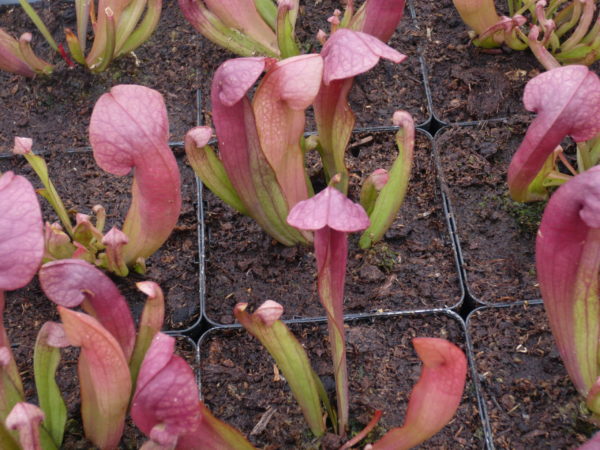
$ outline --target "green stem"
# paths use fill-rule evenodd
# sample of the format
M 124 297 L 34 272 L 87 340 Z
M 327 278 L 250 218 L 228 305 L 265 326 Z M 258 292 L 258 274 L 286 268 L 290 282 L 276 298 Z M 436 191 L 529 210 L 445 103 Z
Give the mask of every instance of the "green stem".
M 58 51 L 58 46 L 48 29 L 37 13 L 26 0 L 18 0 L 23 9 L 33 22 L 52 48 L 56 51 Z
M 58 216 L 66 231 L 72 238 L 73 234 L 73 228 L 69 216 L 65 207 L 49 176 L 48 169 L 45 160 L 41 157 L 30 152 L 23 155 L 36 173 L 43 185 L 45 189 L 38 191 L 51 205 Z
M 558 28 L 555 32 L 558 37 L 562 37 L 566 33 L 572 29 L 577 23 L 581 14 L 583 7 L 582 9 L 581 3 L 577 0 L 566 7 L 557 14 L 554 19 L 556 24 Z M 568 18 L 569 13 L 572 15 Z

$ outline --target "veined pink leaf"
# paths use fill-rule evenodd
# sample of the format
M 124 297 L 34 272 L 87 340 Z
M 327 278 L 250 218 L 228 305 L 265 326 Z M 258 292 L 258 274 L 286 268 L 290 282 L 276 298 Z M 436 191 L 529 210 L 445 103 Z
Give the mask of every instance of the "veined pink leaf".
M 588 140 L 600 132 L 600 78 L 584 66 L 571 65 L 554 69 L 540 74 L 528 82 L 525 89 L 523 100 L 526 109 L 537 114 L 527 131 L 524 139 L 511 161 L 508 172 L 508 184 L 512 198 L 517 201 L 527 201 L 540 199 L 538 195 L 534 195 L 528 192 L 528 187 L 543 166 L 545 161 L 566 136 L 570 136 L 577 142 Z
M 580 394 L 587 398 L 599 375 L 599 371 L 600 305 L 599 300 L 598 275 L 600 268 L 600 167 L 596 166 L 576 176 L 559 188 L 552 196 L 546 207 L 539 229 L 536 244 L 536 266 L 538 279 L 546 311 L 559 352 L 571 379 Z M 597 393 L 588 399 L 588 407 L 596 413 L 600 413 L 600 399 Z
M 40 424 L 44 418 L 44 414 L 40 408 L 33 404 L 22 402 L 18 402 L 13 408 L 6 419 L 6 427 L 11 430 L 17 430 L 19 433 L 19 440 L 23 450 L 42 450 L 40 439 Z
M 311 198 L 300 203 L 293 208 L 288 217 L 288 223 L 297 228 L 304 230 L 317 230 L 328 227 L 338 231 L 347 233 L 363 230 L 369 226 L 369 220 L 362 206 L 353 202 L 335 188 L 331 187 L 327 187 L 318 194 Z
M 30 183 L 24 178 L 9 171 L 0 176 L 0 350 L 4 354 L 0 361 L 0 420 L 4 419 L 16 402 L 23 400 L 23 387 L 2 320 L 5 305 L 4 290 L 12 290 L 25 286 L 32 278 L 38 269 L 44 252 L 43 231 L 41 212 L 37 197 Z
M 388 46 L 372 35 L 346 29 L 340 29 L 331 35 L 323 47 L 321 54 L 324 66 L 323 73 L 323 82 L 313 105 L 314 109 L 320 145 L 320 152 L 326 175 L 328 179 L 339 173 L 342 177 L 340 188 L 345 193 L 347 189 L 348 177 L 344 156 L 355 121 L 355 117 L 348 103 L 347 97 L 352 85 L 354 77 L 371 69 L 378 63 L 380 58 L 385 58 L 397 63 L 401 62 L 407 57 Z
M 201 421 L 200 413 L 198 408 L 199 396 L 194 373 L 187 363 L 178 356 L 174 355 L 175 338 L 158 332 L 154 337 L 143 361 L 138 375 L 136 391 L 132 401 L 131 415 L 136 425 L 149 437 L 154 429 L 152 439 L 160 443 L 165 443 L 187 432 L 195 430 Z M 157 436 L 160 428 L 162 437 Z
M 177 443 L 176 448 L 181 450 L 196 449 L 253 449 L 239 432 L 215 419 L 204 407 L 200 401 L 195 376 L 190 366 L 180 357 L 173 354 L 175 342 L 174 338 L 158 332 L 154 338 L 140 369 L 137 385 L 131 408 L 131 415 L 136 425 L 157 444 L 165 446 L 172 446 Z
M 332 34 L 323 47 L 321 54 L 324 62 L 323 81 L 326 86 L 333 81 L 354 77 L 371 69 L 383 58 L 399 63 L 405 60 L 407 56 L 400 53 L 370 34 L 346 29 L 340 29 Z
M 285 245 L 293 245 L 299 242 L 307 242 L 301 234 L 287 225 L 285 221 L 288 211 L 288 205 L 277 182 L 275 173 L 262 152 L 253 111 L 246 94 L 268 64 L 274 63 L 266 58 L 238 58 L 224 62 L 217 70 L 214 76 L 211 91 L 211 100 L 213 112 L 213 118 L 219 145 L 219 155 L 230 181 L 248 213 L 266 232 Z
M 254 0 L 203 0 L 210 11 L 214 14 L 228 27 L 236 29 L 254 39 L 266 47 L 276 49 L 277 47 L 277 41 L 275 33 L 265 22 L 258 12 Z
M 127 361 L 118 342 L 96 319 L 83 313 L 75 312 L 63 307 L 57 306 L 68 339 L 71 345 L 81 347 L 78 370 L 81 392 L 81 412 L 86 436 L 96 445 L 101 448 L 116 448 L 118 444 L 123 431 L 125 418 L 131 392 L 131 380 Z
M 345 151 L 348 145 L 355 122 L 355 116 L 348 103 L 348 94 L 353 84 L 353 78 L 333 81 L 327 85 L 323 84 L 313 104 L 318 133 L 318 139 L 320 146 L 318 147 L 327 181 L 338 173 L 342 176 L 341 190 L 347 192 L 348 176 L 347 169 L 345 165 Z
M 43 225 L 40 207 L 34 189 L 26 179 L 9 171 L 0 176 L 0 290 L 13 290 L 25 286 L 32 278 L 38 269 L 44 252 Z
M 273 169 L 284 194 L 289 208 L 293 207 L 296 203 L 307 198 L 308 194 L 304 164 L 304 155 L 300 145 L 305 123 L 305 110 L 313 101 L 319 91 L 323 70 L 323 60 L 319 54 L 310 54 L 288 58 L 277 63 L 268 70 L 255 93 L 252 104 L 262 151 Z
M 367 0 L 354 15 L 349 25 L 349 28 L 369 34 L 376 37 L 384 42 L 388 42 L 392 36 L 403 16 L 405 5 L 405 0 Z
M 362 230 L 369 226 L 369 218 L 361 205 L 354 203 L 334 187 L 330 186 L 311 198 L 298 203 L 291 211 L 288 217 L 288 223 L 297 228 L 307 230 L 315 230 L 314 237 L 315 256 L 317 261 L 319 298 L 327 314 L 330 345 L 333 357 L 334 373 L 336 385 L 338 421 L 340 433 L 345 433 L 349 416 L 349 402 L 343 309 L 344 285 L 348 250 L 347 233 Z
M 39 271 L 40 284 L 45 293 L 52 301 L 58 305 L 70 308 L 74 308 L 81 305 L 84 310 L 98 320 L 107 331 L 111 333 L 120 345 L 125 356 L 129 361 L 135 344 L 135 326 L 127 302 L 113 282 L 101 271 L 91 264 L 79 259 L 69 259 L 45 263 Z
M 411 392 L 404 425 L 400 428 L 392 429 L 380 440 L 368 448 L 375 450 L 400 450 L 409 449 L 423 442 L 441 430 L 453 417 L 460 403 L 466 379 L 467 363 L 464 353 L 453 344 L 443 339 L 435 338 L 413 338 L 413 344 L 418 355 L 423 363 L 423 367 L 420 378 Z
M 125 263 L 131 267 L 139 257 L 146 258 L 153 254 L 166 240 L 177 223 L 181 207 L 180 176 L 175 158 L 168 145 L 168 135 L 169 129 L 166 108 L 161 93 L 139 85 L 119 85 L 113 87 L 110 92 L 102 95 L 95 105 L 90 121 L 89 134 L 95 160 L 100 167 L 110 173 L 121 176 L 125 175 L 135 168 L 132 188 L 132 202 L 122 230 L 129 237 L 129 243 L 123 248 Z
M 246 125 L 245 115 L 251 115 L 250 101 L 246 98 L 246 94 L 260 76 L 265 68 L 268 60 L 264 58 L 236 58 L 224 62 L 217 70 L 213 78 L 211 93 L 211 99 L 213 110 L 213 119 L 218 139 L 219 153 L 220 158 L 232 184 L 246 207 L 260 224 L 266 220 L 259 217 L 258 213 L 261 209 L 253 182 L 252 174 L 249 169 L 252 152 L 257 152 L 260 148 L 253 118 L 251 127 Z

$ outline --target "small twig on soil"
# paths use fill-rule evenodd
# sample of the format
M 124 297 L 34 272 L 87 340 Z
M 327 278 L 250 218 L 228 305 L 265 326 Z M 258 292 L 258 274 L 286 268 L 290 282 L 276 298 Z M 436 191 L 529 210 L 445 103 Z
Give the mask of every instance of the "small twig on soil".
M 270 406 L 263 414 L 258 422 L 254 427 L 250 433 L 251 436 L 257 435 L 264 431 L 277 408 Z
M 367 136 L 363 138 L 358 140 L 358 141 L 351 143 L 348 147 L 348 149 L 356 147 L 369 143 L 373 140 L 373 136 Z

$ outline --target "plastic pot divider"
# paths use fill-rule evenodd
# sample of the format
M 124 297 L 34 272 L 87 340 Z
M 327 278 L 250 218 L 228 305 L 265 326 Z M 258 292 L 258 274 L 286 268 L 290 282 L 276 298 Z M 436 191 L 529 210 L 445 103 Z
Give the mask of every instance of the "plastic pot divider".
M 459 133 L 463 130 L 473 130 L 473 133 L 484 132 L 489 129 L 489 125 L 499 124 L 510 125 L 506 120 L 497 120 L 495 121 L 490 121 L 466 123 L 451 126 L 443 128 L 436 136 L 434 140 L 434 157 L 440 178 L 440 184 L 449 212 L 451 228 L 455 242 L 460 270 L 466 292 L 470 302 L 482 305 L 493 305 L 506 302 L 501 300 L 497 301 L 490 301 L 479 298 L 479 296 L 473 289 L 470 278 L 475 272 L 476 268 L 470 269 L 469 265 L 466 261 L 465 253 L 470 250 L 464 246 L 468 236 L 467 226 L 469 229 L 473 228 L 475 223 L 484 223 L 484 219 L 478 217 L 469 209 L 469 213 L 464 212 L 463 221 L 463 225 L 457 216 L 456 205 L 452 205 L 452 198 L 459 200 L 467 195 L 459 192 L 459 186 L 450 185 L 445 174 L 445 168 L 440 153 L 441 147 L 445 148 L 448 146 L 440 144 L 440 138 L 450 132 L 454 132 Z M 510 222 L 508 226 L 500 221 L 498 227 L 504 226 L 508 229 L 497 229 L 506 233 L 506 237 L 505 241 L 512 242 L 515 237 L 509 233 L 516 233 L 507 226 L 514 228 L 518 226 L 517 220 L 512 216 L 510 211 L 516 211 L 520 204 L 513 203 L 507 195 L 508 188 L 505 189 L 504 194 L 495 194 L 487 192 L 485 187 L 481 187 L 482 197 L 480 203 L 483 207 L 490 198 L 495 198 L 500 205 L 505 205 L 497 212 L 508 219 L 501 219 Z M 524 300 L 532 301 L 540 298 L 537 296 L 520 295 L 516 294 L 515 300 Z M 524 290 L 525 289 L 533 289 L 526 283 L 535 283 L 534 279 L 520 281 L 524 285 L 518 289 Z M 489 142 L 490 137 L 477 143 L 483 148 L 484 143 Z M 529 236 L 523 235 L 519 238 L 529 243 Z M 498 154 L 509 149 L 501 147 L 498 151 Z M 536 237 L 532 235 L 530 244 L 533 245 Z M 501 181 L 505 187 L 505 175 L 503 175 Z M 488 251 L 493 256 L 494 249 L 489 248 Z M 457 163 L 466 164 L 466 161 L 457 160 Z M 489 182 L 482 182 L 479 184 L 488 186 Z M 533 259 L 528 267 L 533 268 Z M 511 134 L 511 138 L 516 138 L 519 136 Z M 475 153 L 479 147 L 471 149 Z M 482 261 L 477 260 L 477 264 L 482 265 Z M 526 206 L 532 209 L 535 205 L 530 205 Z M 479 237 L 481 242 L 485 241 L 483 237 Z M 508 165 L 505 161 L 500 163 Z M 464 211 L 464 205 L 460 206 Z M 512 217 L 512 223 L 508 220 Z M 529 253 L 533 249 L 527 249 Z M 489 294 L 488 290 L 483 294 Z M 505 157 L 505 155 L 501 155 L 498 157 Z M 473 260 L 478 259 L 473 256 Z M 478 279 L 482 278 L 481 274 Z M 522 264 L 526 264 L 523 260 Z
M 510 436 L 510 440 L 499 442 L 501 449 L 509 445 L 521 448 L 541 448 L 551 442 L 561 448 L 576 447 L 582 443 L 575 436 L 585 428 L 577 424 L 583 415 L 578 415 L 579 403 L 583 401 L 572 386 L 557 352 L 549 329 L 545 329 L 544 342 L 540 331 L 529 328 L 527 321 L 538 323 L 540 315 L 544 316 L 542 300 L 479 307 L 470 313 L 466 321 L 467 342 L 475 386 L 478 392 L 479 408 L 484 421 L 485 443 L 488 450 L 496 449 L 495 442 L 505 436 Z M 474 321 L 495 329 L 500 335 L 494 338 L 500 347 L 494 351 L 506 359 L 494 360 L 497 371 L 481 373 L 478 363 L 486 352 L 485 341 L 480 342 L 478 349 L 475 344 Z M 511 389 L 511 383 L 517 384 L 521 381 L 533 383 L 539 391 L 528 403 L 524 396 L 529 396 L 529 391 Z M 509 323 L 501 328 L 497 317 L 486 318 L 479 315 L 512 310 L 505 320 Z M 557 389 L 572 391 L 561 397 L 567 403 L 559 405 L 554 404 L 556 400 L 548 395 Z M 566 379 L 567 386 L 558 386 L 554 377 Z M 486 337 L 488 332 L 483 327 L 479 334 Z M 516 409 L 510 408 L 506 402 L 515 402 Z M 545 414 L 543 424 L 536 414 Z M 542 427 L 546 434 L 535 435 Z M 503 349 L 508 341 L 511 346 L 510 350 Z M 494 410 L 496 419 L 492 419 L 490 408 Z M 558 444 L 554 439 L 566 439 Z M 505 381 L 502 374 L 509 374 Z M 491 366 L 491 358 L 485 366 Z M 547 432 L 555 433 L 548 437 Z M 530 416 L 529 411 L 536 415 Z
M 359 380 L 368 373 L 368 366 L 361 373 L 363 354 L 367 352 L 374 354 L 382 361 L 380 368 L 382 372 L 390 370 L 390 361 L 400 364 L 416 363 L 412 346 L 406 341 L 409 337 L 430 335 L 447 338 L 466 349 L 467 345 L 464 322 L 454 311 L 440 311 L 393 313 L 364 316 L 346 315 L 350 379 Z M 253 381 L 243 374 L 267 379 L 272 383 L 272 361 L 266 351 L 255 349 L 260 347 L 259 341 L 249 336 L 238 324 L 224 327 L 213 328 L 204 333 L 198 343 L 200 355 L 200 386 L 203 393 L 210 393 L 208 400 L 209 406 L 217 394 L 213 389 L 218 389 L 243 399 L 243 403 L 232 400 L 233 406 L 222 407 L 222 420 L 231 421 L 230 413 L 238 414 L 241 407 L 256 419 L 256 424 L 264 406 L 255 407 L 248 403 L 253 390 Z M 477 392 L 470 382 L 472 370 L 468 374 L 468 382 L 458 415 L 447 430 L 446 437 L 456 435 L 455 443 L 462 443 L 463 448 L 481 448 L 483 421 L 472 408 L 477 402 Z M 286 322 L 308 350 L 314 368 L 326 371 L 330 364 L 327 349 L 322 356 L 310 342 L 314 342 L 309 336 L 316 332 L 314 326 L 320 326 L 318 333 L 327 334 L 324 319 L 317 320 L 291 320 Z M 391 334 L 390 330 L 399 331 L 408 354 L 396 347 L 391 358 L 384 348 L 379 350 L 370 347 L 369 342 L 381 343 L 379 333 Z M 221 352 L 221 345 L 244 348 L 248 361 L 227 360 L 229 355 Z M 404 412 L 406 405 L 388 401 L 395 396 L 388 393 L 385 400 L 390 416 L 395 418 L 399 409 Z M 393 392 L 402 393 L 401 397 L 405 398 L 416 380 L 416 367 L 407 373 L 414 377 L 409 386 L 392 388 Z M 226 376 L 215 388 L 215 377 L 222 370 L 232 376 Z M 382 409 L 376 397 L 367 402 L 373 408 Z M 434 440 L 424 444 L 427 448 L 436 448 L 439 443 Z M 210 383 L 203 382 L 203 377 L 207 376 L 205 372 L 210 365 Z M 213 337 L 226 337 L 224 342 L 211 344 Z M 247 383 L 238 391 L 237 376 Z M 377 390 L 376 380 L 368 383 L 372 390 Z M 327 386 L 328 374 L 320 374 Z M 272 405 L 287 408 L 287 402 Z M 354 392 L 354 396 L 364 396 L 366 392 Z M 282 385 L 276 388 L 283 392 L 288 390 Z M 368 379 L 377 379 L 377 374 L 368 375 Z M 302 422 L 302 416 L 290 421 Z M 469 424 L 464 430 L 460 427 L 465 423 Z M 319 345 L 328 346 L 321 339 Z M 396 375 L 394 379 L 399 380 L 404 377 Z M 262 361 L 259 366 L 256 362 L 257 358 Z M 254 386 L 255 392 L 259 392 L 259 387 Z M 349 396 L 352 402 L 353 394 L 352 390 Z M 222 369 L 214 367 L 223 364 Z M 257 352 L 263 352 L 264 357 Z M 291 399 L 293 405 L 296 401 Z M 466 438 L 467 442 L 460 440 Z
M 203 288 L 203 271 L 204 273 L 202 247 L 204 243 L 203 233 L 204 229 L 201 225 L 203 221 L 202 211 L 201 207 L 196 207 L 197 221 L 197 242 L 199 254 L 198 260 L 199 268 L 199 291 L 195 298 L 194 302 L 197 318 L 192 322 L 180 329 L 176 328 L 172 329 L 167 328 L 166 331 L 178 334 L 193 334 L 194 330 L 199 326 L 202 318 L 202 303 L 200 300 Z M 64 153 L 72 155 L 84 154 L 85 155 L 91 155 L 91 147 L 67 150 Z M 8 164 L 8 161 L 13 158 L 18 158 L 11 154 L 4 153 L 0 153 L 0 163 L 4 162 Z M 196 185 L 194 189 L 194 196 L 189 200 L 195 203 L 200 185 L 194 175 L 194 181 Z M 46 150 L 35 150 L 35 154 L 42 155 L 47 157 L 53 153 Z M 56 180 L 58 173 L 50 173 L 51 177 Z M 168 292 L 164 291 L 165 301 L 168 302 Z M 27 177 L 32 181 L 38 180 L 35 176 Z M 171 147 L 177 146 L 182 147 L 176 143 L 169 143 Z M 131 275 L 143 279 L 143 276 L 137 275 Z M 65 202 L 70 199 L 64 198 Z M 103 173 L 98 167 L 98 171 Z M 90 209 L 94 205 L 89 205 Z M 109 215 L 112 212 L 108 211 Z M 25 163 L 23 158 L 23 165 Z
M 445 198 L 440 195 L 439 185 L 435 190 L 437 199 L 436 199 L 434 204 L 441 209 L 440 214 L 444 215 L 443 221 L 446 224 L 442 226 L 448 230 L 448 235 L 442 232 L 440 237 L 446 245 L 450 245 L 452 256 L 448 255 L 448 258 L 452 258 L 451 263 L 446 262 L 446 274 L 451 270 L 456 277 L 456 288 L 456 295 L 455 300 L 445 303 L 439 302 L 430 302 L 431 306 L 429 307 L 425 306 L 419 307 L 415 305 L 414 309 L 419 311 L 433 309 L 444 309 L 446 308 L 455 309 L 460 307 L 465 294 L 461 279 L 458 273 L 460 266 L 454 238 L 452 235 L 453 231 L 451 227 L 453 222 L 450 219 L 448 206 Z M 210 326 L 222 326 L 227 324 L 229 322 L 223 322 L 214 314 L 230 314 L 230 310 L 220 309 L 218 313 L 210 312 L 211 308 L 207 307 L 209 300 L 208 294 L 205 290 L 204 303 L 202 309 L 204 311 L 205 319 Z M 394 132 L 399 128 L 395 127 L 372 127 L 374 128 L 362 129 L 357 129 L 355 133 L 365 132 L 363 131 L 371 132 L 373 131 L 378 132 L 385 131 L 390 132 L 390 136 L 385 138 L 386 141 L 393 139 L 394 136 L 391 132 Z M 314 291 L 316 285 L 312 283 L 304 287 L 307 293 Z M 245 284 L 238 282 L 231 287 L 226 289 L 241 289 L 241 287 L 236 287 L 238 284 L 243 285 L 247 288 L 251 286 L 247 282 Z M 423 130 L 419 130 L 418 133 L 425 137 L 430 141 L 430 135 Z M 221 297 L 219 293 L 219 296 L 210 299 L 211 302 L 221 302 Z M 416 227 L 421 226 L 426 226 L 431 227 L 431 224 L 419 225 L 414 225 L 415 221 L 413 219 L 411 225 Z M 307 316 L 303 316 L 306 318 L 313 318 L 322 314 L 317 313 Z M 402 311 L 402 308 L 391 307 L 391 311 Z M 205 276 L 214 276 L 215 274 L 206 273 Z M 234 302 L 236 301 L 230 300 L 229 303 L 232 303 L 231 308 L 232 310 Z M 206 243 L 203 248 L 206 252 L 208 247 Z M 404 248 L 403 253 L 408 251 L 409 257 L 411 252 Z M 368 315 L 371 311 L 364 311 L 364 313 Z M 292 317 L 286 316 L 286 318 L 299 318 L 297 317 Z M 441 215 L 438 220 L 442 220 Z M 394 294 L 394 299 L 397 295 L 399 294 Z M 212 308 L 213 312 L 217 309 Z M 438 295 L 433 293 L 429 295 Z M 206 207 L 205 203 L 202 207 Z M 268 291 L 265 295 L 269 295 Z M 230 274 L 229 277 L 234 276 Z M 244 301 L 238 299 L 237 301 Z M 200 200 L 198 204 L 201 204 Z M 419 206 L 423 208 L 425 206 Z M 425 258 L 425 252 L 423 258 Z M 312 267 L 308 270 L 312 270 Z M 213 304 L 217 305 L 219 304 L 215 303 Z M 450 267 L 451 264 L 452 269 Z M 439 257 L 439 250 L 438 255 Z

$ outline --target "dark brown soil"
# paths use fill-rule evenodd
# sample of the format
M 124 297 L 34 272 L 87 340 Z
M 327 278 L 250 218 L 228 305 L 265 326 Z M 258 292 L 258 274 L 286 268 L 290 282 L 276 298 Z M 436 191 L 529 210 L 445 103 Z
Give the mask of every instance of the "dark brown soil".
M 432 2 L 425 0 L 414 0 L 418 24 L 426 34 L 423 50 L 428 69 L 428 79 L 432 95 L 434 113 L 438 119 L 449 123 L 507 117 L 524 112 L 522 101 L 523 88 L 528 80 L 544 70 L 529 51 L 502 51 L 498 54 L 491 54 L 481 50 L 471 44 L 467 33 L 468 29 L 462 21 L 451 0 L 443 0 Z
M 200 356 L 201 384 L 203 399 L 216 416 L 243 431 L 254 444 L 262 448 L 316 448 L 317 442 L 306 425 L 298 407 L 283 379 L 274 380 L 274 362 L 254 338 L 241 329 L 216 329 L 207 333 L 200 343 Z M 349 323 L 347 330 L 351 427 L 355 432 L 363 428 L 377 408 L 384 411 L 383 418 L 368 439 L 378 439 L 386 430 L 402 425 L 409 394 L 420 373 L 420 364 L 409 341 L 416 336 L 444 337 L 464 348 L 464 336 L 460 322 L 448 316 L 432 314 L 386 318 L 380 317 L 371 321 L 357 321 Z M 463 400 L 456 417 L 447 427 L 419 448 L 454 449 L 482 449 L 482 430 L 472 383 L 468 381 Z M 295 324 L 290 327 L 306 349 L 316 372 L 322 380 L 327 390 L 333 390 L 333 378 L 327 340 L 326 324 Z M 263 430 L 252 435 L 253 428 L 269 412 L 275 410 Z
M 113 62 L 107 71 L 97 75 L 91 74 L 83 67 L 68 68 L 65 62 L 54 53 L 19 5 L 0 7 L 0 25 L 15 37 L 26 31 L 33 31 L 35 47 L 39 55 L 56 64 L 55 73 L 49 77 L 38 77 L 32 80 L 0 71 L 0 110 L 5 111 L 0 117 L 0 152 L 6 152 L 12 148 L 14 136 L 25 136 L 34 138 L 34 147 L 56 150 L 76 148 L 89 145 L 87 135 L 90 115 L 96 100 L 113 86 L 119 84 L 140 84 L 157 90 L 164 95 L 170 121 L 170 140 L 181 141 L 186 131 L 196 124 L 196 90 L 199 86 L 199 80 L 204 77 L 201 41 L 198 34 L 185 20 L 177 5 L 177 0 L 165 0 L 159 26 L 152 38 L 135 52 L 137 61 L 131 54 Z M 33 5 L 59 43 L 65 42 L 63 27 L 76 28 L 73 2 L 44 0 Z
M 131 303 L 135 317 L 139 316 L 146 297 L 136 289 L 135 282 L 147 279 L 157 282 L 163 290 L 166 303 L 165 329 L 175 330 L 189 327 L 195 323 L 200 314 L 198 267 L 198 249 L 196 205 L 196 182 L 192 171 L 184 162 L 182 148 L 176 148 L 182 175 L 182 211 L 177 227 L 164 245 L 147 262 L 147 272 L 144 276 L 133 273 L 126 278 L 114 277 L 124 295 Z M 45 158 L 49 166 L 50 176 L 67 209 L 89 214 L 94 205 L 101 204 L 105 207 L 107 214 L 106 231 L 114 225 L 121 226 L 129 207 L 130 197 L 131 176 L 120 178 L 103 172 L 96 165 L 90 152 L 69 153 L 58 152 Z M 11 170 L 26 177 L 37 187 L 42 187 L 36 176 L 23 157 L 15 156 L 0 159 L 0 172 Z M 59 221 L 54 212 L 46 201 L 40 198 L 44 212 L 43 216 L 46 221 Z M 29 297 L 25 287 L 23 295 Z
M 358 235 L 350 237 L 345 303 L 345 313 L 355 313 L 452 307 L 461 301 L 461 292 L 452 248 L 437 186 L 436 175 L 431 157 L 431 140 L 420 132 L 417 137 L 415 162 L 407 196 L 396 220 L 382 241 L 369 250 L 358 250 Z M 248 302 L 255 306 L 267 299 L 273 299 L 284 305 L 286 318 L 316 317 L 325 315 L 317 296 L 315 279 L 316 267 L 311 248 L 299 247 L 288 248 L 276 243 L 249 218 L 242 216 L 226 206 L 206 190 L 207 264 L 206 270 L 207 290 L 204 312 L 210 320 L 225 324 L 233 322 L 232 311 L 237 302 Z M 357 134 L 356 141 L 366 137 L 374 137 L 372 142 L 353 149 L 358 154 L 348 153 L 347 164 L 353 175 L 350 195 L 356 200 L 361 183 L 376 167 L 390 167 L 390 155 L 397 155 L 393 133 Z M 319 170 L 317 164 L 311 171 Z
M 448 128 L 435 141 L 435 147 L 453 211 L 466 272 L 467 286 L 472 296 L 484 303 L 498 303 L 539 298 L 534 262 L 535 237 L 544 206 L 543 202 L 524 204 L 513 202 L 508 195 L 506 181 L 507 169 L 513 154 L 523 137 L 525 130 L 518 122 L 514 124 L 501 123 L 478 127 Z
M 478 371 L 490 420 L 494 444 L 499 449 L 522 450 L 529 449 L 564 449 L 577 447 L 590 437 L 595 428 L 588 423 L 580 408 L 583 399 L 578 395 L 569 378 L 556 349 L 542 305 L 519 305 L 506 308 L 483 308 L 473 313 L 468 320 L 468 331 L 472 340 L 476 367 Z

